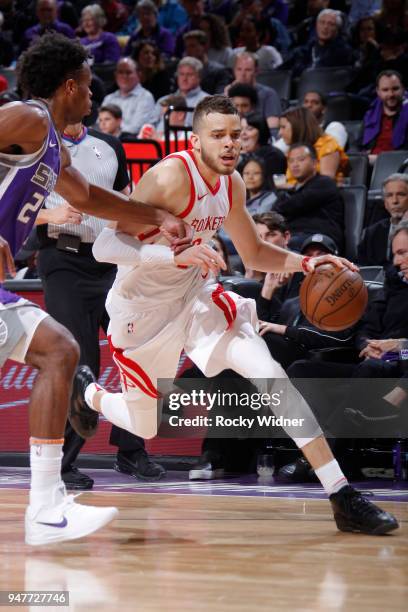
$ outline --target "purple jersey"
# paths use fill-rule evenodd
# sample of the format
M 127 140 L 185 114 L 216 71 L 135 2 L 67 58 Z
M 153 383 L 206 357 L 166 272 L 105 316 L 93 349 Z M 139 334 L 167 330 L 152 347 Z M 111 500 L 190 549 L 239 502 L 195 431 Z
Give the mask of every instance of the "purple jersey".
M 41 149 L 35 153 L 19 155 L 0 153 L 0 234 L 9 243 L 13 256 L 17 253 L 30 233 L 36 218 L 46 198 L 54 189 L 60 169 L 60 138 L 54 126 L 46 105 L 39 101 L 30 101 L 26 103 L 39 106 L 46 111 L 49 118 L 49 129 L 48 134 Z M 0 287 L 0 303 L 6 304 L 16 300 L 16 296 L 7 292 Z

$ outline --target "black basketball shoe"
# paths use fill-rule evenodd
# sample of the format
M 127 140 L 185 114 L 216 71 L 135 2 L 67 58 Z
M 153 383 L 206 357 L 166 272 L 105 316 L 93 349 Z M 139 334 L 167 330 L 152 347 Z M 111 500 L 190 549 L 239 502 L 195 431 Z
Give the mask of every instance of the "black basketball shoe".
M 95 377 L 90 368 L 86 365 L 82 365 L 77 368 L 73 383 L 73 388 L 68 416 L 69 422 L 78 435 L 85 439 L 91 438 L 97 432 L 99 414 L 88 406 L 85 401 L 85 391 L 88 385 L 96 381 Z
M 349 532 L 357 532 L 374 535 L 382 535 L 398 528 L 399 524 L 393 515 L 381 509 L 373 503 L 366 499 L 361 492 L 356 490 L 348 484 L 336 493 L 330 496 L 330 501 L 332 505 L 337 526 L 340 531 Z

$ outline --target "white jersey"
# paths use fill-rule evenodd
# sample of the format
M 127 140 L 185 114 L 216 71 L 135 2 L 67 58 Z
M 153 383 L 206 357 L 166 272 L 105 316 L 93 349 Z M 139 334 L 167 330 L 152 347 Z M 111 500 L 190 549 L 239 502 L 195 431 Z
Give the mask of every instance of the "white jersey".
M 147 267 L 142 264 L 133 266 L 119 265 L 116 279 L 111 292 L 111 299 L 116 296 L 130 302 L 134 305 L 146 306 L 148 302 L 171 302 L 176 299 L 183 298 L 189 299 L 209 278 L 202 278 L 201 269 L 192 266 L 184 268 L 170 263 L 159 263 L 153 267 Z M 187 207 L 178 216 L 194 228 L 194 237 L 193 244 L 208 243 L 216 231 L 220 229 L 231 208 L 232 192 L 232 183 L 231 176 L 220 176 L 214 189 L 209 185 L 199 172 L 193 151 L 189 150 L 169 155 L 166 159 L 176 158 L 182 161 L 187 171 L 190 183 L 190 197 Z M 157 228 L 150 232 L 137 236 L 145 244 L 160 244 L 168 246 L 168 242 Z

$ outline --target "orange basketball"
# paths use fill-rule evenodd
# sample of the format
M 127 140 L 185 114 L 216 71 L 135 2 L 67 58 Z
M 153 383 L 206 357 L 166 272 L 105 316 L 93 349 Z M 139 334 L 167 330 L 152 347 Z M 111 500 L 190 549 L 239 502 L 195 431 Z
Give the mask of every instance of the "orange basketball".
M 367 289 L 360 274 L 347 268 L 339 268 L 330 264 L 324 264 L 317 267 L 313 273 L 307 275 L 300 288 L 300 306 L 303 313 L 310 323 L 320 329 L 330 331 L 340 331 L 354 325 L 362 316 L 366 308 L 368 299 Z

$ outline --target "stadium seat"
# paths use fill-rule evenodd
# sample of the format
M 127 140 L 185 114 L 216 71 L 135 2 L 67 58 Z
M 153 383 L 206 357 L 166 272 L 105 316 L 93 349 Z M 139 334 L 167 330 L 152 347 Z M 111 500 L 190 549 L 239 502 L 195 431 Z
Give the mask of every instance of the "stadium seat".
M 222 279 L 222 283 L 225 290 L 229 291 L 233 291 L 243 297 L 248 298 L 257 299 L 260 293 L 262 288 L 262 284 L 258 281 L 251 279 L 247 279 L 242 277 L 234 276 L 229 277 L 225 277 Z
M 361 237 L 363 227 L 365 212 L 367 188 L 363 185 L 355 185 L 357 186 L 347 187 L 341 190 L 344 202 L 344 215 L 345 237 L 345 256 L 352 261 L 357 261 L 357 250 Z
M 384 281 L 384 270 L 382 266 L 372 265 L 374 266 L 360 266 L 360 273 L 364 281 L 371 282 L 371 281 L 382 282 Z
M 257 82 L 272 88 L 275 89 L 279 96 L 284 102 L 289 100 L 291 95 L 292 73 L 290 70 L 272 70 L 268 71 L 262 71 L 257 74 Z
M 139 139 L 130 137 L 123 140 L 122 141 L 129 169 L 130 176 L 133 184 L 137 184 L 144 172 L 161 160 L 163 156 L 161 146 L 157 141 L 148 139 Z
M 359 154 L 348 154 L 351 171 L 350 174 L 350 186 L 362 185 L 367 185 L 368 165 L 368 160 L 367 155 L 363 154 Z
M 354 121 L 344 121 L 342 122 L 347 131 L 348 137 L 346 147 L 346 151 L 351 152 L 355 152 L 359 151 L 361 134 L 362 134 L 363 125 L 362 121 L 352 120 Z
M 305 93 L 312 90 L 317 90 L 325 94 L 340 92 L 344 92 L 351 80 L 352 74 L 352 69 L 349 67 L 334 67 L 330 68 L 308 69 L 303 72 L 300 77 L 297 88 L 297 99 L 302 100 Z
M 327 96 L 327 105 L 324 117 L 326 125 L 332 121 L 338 121 L 343 122 L 349 120 L 351 116 L 351 103 L 348 94 L 344 93 L 340 93 Z
M 392 151 L 381 153 L 379 154 L 375 163 L 370 184 L 370 191 L 381 191 L 383 181 L 391 174 L 397 172 L 408 158 L 408 150 L 398 150 L 396 151 Z

